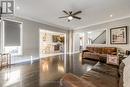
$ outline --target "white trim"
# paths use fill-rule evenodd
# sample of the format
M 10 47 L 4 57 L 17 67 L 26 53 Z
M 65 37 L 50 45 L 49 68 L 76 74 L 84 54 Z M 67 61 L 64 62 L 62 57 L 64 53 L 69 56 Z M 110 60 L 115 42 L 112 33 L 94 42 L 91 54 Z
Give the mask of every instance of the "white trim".
M 45 24 L 51 26 L 56 27 L 61 29 L 70 30 L 78 30 L 82 29 L 93 26 L 105 23 L 109 22 L 116 21 L 128 18 L 130 18 L 130 14 L 129 16 L 119 17 L 121 18 L 116 18 L 109 20 L 103 21 L 93 24 L 88 25 L 75 28 L 66 27 L 61 25 L 59 25 L 45 21 L 37 19 L 36 18 L 38 17 L 31 17 L 27 16 L 23 15 L 25 16 L 19 15 L 20 16 L 16 15 L 14 16 L 23 18 L 37 22 Z
M 8 18 L 3 18 L 3 21 L 6 20 L 14 22 L 17 22 L 23 24 L 23 22 L 12 19 Z
M 4 25 L 3 27 L 4 23 L 3 25 L 3 18 L 1 18 L 1 53 L 3 53 L 3 46 L 4 42 L 3 44 L 4 36 L 3 38 L 4 35 L 3 34 L 4 30 L 3 32 Z
M 5 40 L 4 42 L 4 35 L 5 31 L 4 24 L 4 20 L 6 20 L 19 23 L 21 24 L 20 27 L 20 42 L 21 50 L 21 54 L 19 55 L 23 55 L 23 22 L 14 20 L 13 19 L 3 18 L 2 19 L 2 52 L 4 52 L 4 46 L 5 48 L 4 44 Z
M 66 53 L 66 50 L 67 46 L 66 48 L 67 44 L 66 41 L 67 41 L 66 37 L 66 33 L 64 33 L 56 31 L 48 30 L 40 28 L 39 29 L 39 57 L 42 58 L 52 56 L 64 54 Z M 40 44 L 41 46 L 40 41 L 40 33 L 41 31 L 45 31 L 58 34 L 63 34 L 65 39 L 64 44 L 64 53 L 58 53 L 46 54 L 48 55 L 44 54 L 46 55 L 41 55 L 40 52 Z
M 126 17 L 117 18 L 105 21 L 100 22 L 93 24 L 92 24 L 85 26 L 75 28 L 72 30 L 78 30 L 82 29 L 93 26 L 102 24 L 110 22 L 116 21 L 128 18 L 130 18 L 130 16 L 124 16 Z
M 38 57 L 37 58 L 33 58 L 32 60 L 29 58 L 24 59 L 20 60 L 15 60 L 17 61 L 13 60 L 15 61 L 11 61 L 11 64 L 15 64 L 27 62 L 31 62 L 30 63 L 36 60 L 37 60 L 41 59 Z
M 62 34 L 66 34 L 61 32 L 49 30 L 40 28 L 39 29 L 44 32 L 49 33 Z
M 0 52 L 2 52 L 2 21 L 0 19 L 0 44 L 1 42 L 0 46 L 1 50 L 0 48 Z
M 68 52 L 64 54 L 73 54 L 80 53 L 80 51 L 75 51 L 73 52 Z
M 66 53 L 67 49 L 66 50 L 67 46 L 67 42 L 66 33 L 64 33 L 64 39 L 65 37 L 64 41 L 65 39 L 64 44 L 64 53 Z
M 32 58 L 32 60 L 29 58 L 28 57 L 20 60 L 15 60 L 15 59 L 11 61 L 11 64 L 16 64 L 20 63 L 29 62 L 31 63 L 36 60 L 40 60 L 45 58 L 53 56 L 62 55 L 66 56 L 66 54 L 68 54 L 68 55 L 80 53 L 80 51 L 76 51 L 72 53 L 67 52 L 67 53 L 60 53 L 48 55 L 41 57 Z
M 59 25 L 46 21 L 38 19 L 37 20 L 38 17 L 25 16 L 24 14 L 24 16 L 15 14 L 16 17 L 18 17 L 30 20 L 36 22 L 44 24 L 50 26 L 58 28 L 65 30 L 69 30 L 71 28 L 68 27 L 64 27 L 66 26 Z
M 63 53 L 55 53 L 51 54 L 47 54 L 40 56 L 40 59 L 48 57 L 60 55 L 65 54 Z

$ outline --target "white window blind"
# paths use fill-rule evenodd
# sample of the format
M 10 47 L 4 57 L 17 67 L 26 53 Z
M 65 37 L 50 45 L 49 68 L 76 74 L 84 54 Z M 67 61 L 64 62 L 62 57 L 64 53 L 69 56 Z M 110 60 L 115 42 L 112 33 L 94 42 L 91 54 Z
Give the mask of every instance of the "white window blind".
M 7 20 L 4 20 L 4 46 L 20 46 L 21 44 L 21 37 L 20 39 L 21 33 L 21 23 Z

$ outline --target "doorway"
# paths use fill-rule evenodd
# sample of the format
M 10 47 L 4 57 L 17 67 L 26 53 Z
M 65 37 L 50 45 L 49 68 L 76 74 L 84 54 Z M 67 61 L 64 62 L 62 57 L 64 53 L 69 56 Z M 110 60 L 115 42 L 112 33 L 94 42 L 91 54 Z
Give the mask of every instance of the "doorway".
M 42 58 L 52 56 L 63 54 L 66 52 L 66 34 L 64 33 L 57 32 L 46 30 L 40 29 L 39 34 L 39 52 L 40 58 Z

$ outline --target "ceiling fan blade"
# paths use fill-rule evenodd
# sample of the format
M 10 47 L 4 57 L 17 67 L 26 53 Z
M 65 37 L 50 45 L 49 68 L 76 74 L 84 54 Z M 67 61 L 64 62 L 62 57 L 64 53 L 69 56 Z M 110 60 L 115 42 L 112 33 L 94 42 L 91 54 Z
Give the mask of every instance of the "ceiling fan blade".
M 64 13 L 68 15 L 70 14 L 66 11 L 64 10 L 63 10 Z
M 61 18 L 66 18 L 70 16 L 64 16 L 62 17 L 58 17 Z
M 74 16 L 72 17 L 80 20 L 82 18 L 80 17 Z
M 72 14 L 75 15 L 82 13 L 82 11 L 79 11 L 74 13 Z

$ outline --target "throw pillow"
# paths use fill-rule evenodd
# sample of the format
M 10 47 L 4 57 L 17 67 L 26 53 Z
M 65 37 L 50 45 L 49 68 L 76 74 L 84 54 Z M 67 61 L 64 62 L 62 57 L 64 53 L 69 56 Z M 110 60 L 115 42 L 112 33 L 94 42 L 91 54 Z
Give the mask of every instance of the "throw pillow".
M 118 56 L 114 55 L 107 55 L 107 64 L 115 65 L 119 65 L 119 60 Z

